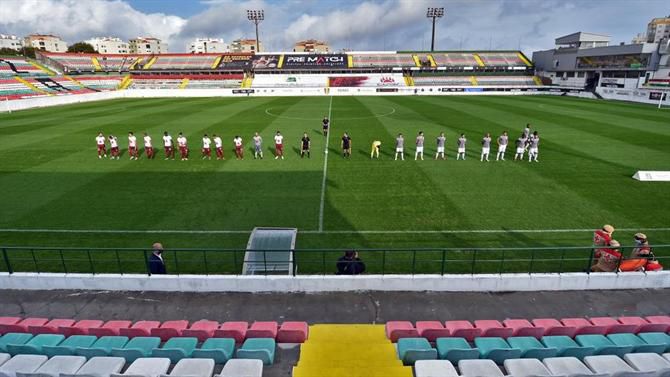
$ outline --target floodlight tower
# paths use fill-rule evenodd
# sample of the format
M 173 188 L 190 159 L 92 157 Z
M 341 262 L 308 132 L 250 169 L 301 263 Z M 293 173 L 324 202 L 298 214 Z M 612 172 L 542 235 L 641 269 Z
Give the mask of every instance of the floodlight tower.
M 258 26 L 264 19 L 264 11 L 265 10 L 262 9 L 258 10 L 247 10 L 247 16 L 248 20 L 255 24 L 256 40 L 256 53 L 260 52 L 259 49 L 260 44 L 259 43 L 259 37 Z
M 436 19 L 438 18 L 442 18 L 444 15 L 444 7 L 428 7 L 427 10 L 427 18 L 432 18 L 432 32 L 431 47 L 431 51 L 434 51 L 435 37 L 435 31 Z

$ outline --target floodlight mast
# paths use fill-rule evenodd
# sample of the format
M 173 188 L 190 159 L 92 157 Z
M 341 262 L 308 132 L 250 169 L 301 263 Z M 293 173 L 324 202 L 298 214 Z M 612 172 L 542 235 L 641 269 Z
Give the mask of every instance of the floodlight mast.
M 435 33 L 436 19 L 438 18 L 442 18 L 444 15 L 444 7 L 428 7 L 427 10 L 427 15 L 426 13 L 427 18 L 432 18 L 432 29 L 431 48 L 431 52 L 434 51 L 435 39 Z
M 247 17 L 251 22 L 255 24 L 256 40 L 256 53 L 260 52 L 259 45 L 260 47 L 259 38 L 258 26 L 264 19 L 264 12 L 263 8 L 258 10 L 247 10 Z

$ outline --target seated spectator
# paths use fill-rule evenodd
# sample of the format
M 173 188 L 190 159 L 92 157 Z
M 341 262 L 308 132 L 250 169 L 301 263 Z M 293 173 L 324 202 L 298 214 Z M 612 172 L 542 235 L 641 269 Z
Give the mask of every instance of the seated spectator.
M 358 255 L 358 253 L 352 250 L 350 250 L 345 252 L 344 256 L 340 257 L 337 262 L 337 275 L 357 275 L 365 272 L 365 264 L 361 260 Z
M 609 225 L 604 225 L 601 229 L 595 230 L 593 238 L 593 246 L 608 246 L 612 239 L 612 235 L 615 230 L 613 226 Z M 596 259 L 600 258 L 603 249 L 597 247 L 594 251 L 594 258 Z
M 601 253 L 595 264 L 591 268 L 591 272 L 612 272 L 616 271 L 619 265 L 619 262 L 622 256 L 618 249 L 620 247 L 620 243 L 614 239 L 609 242 L 609 247 L 601 249 Z
M 646 235 L 642 233 L 637 233 L 634 237 L 635 247 L 632 252 L 631 258 L 646 259 L 646 262 L 644 266 L 644 271 L 659 271 L 663 269 L 662 265 L 658 261 L 655 257 L 652 250 L 650 246 Z

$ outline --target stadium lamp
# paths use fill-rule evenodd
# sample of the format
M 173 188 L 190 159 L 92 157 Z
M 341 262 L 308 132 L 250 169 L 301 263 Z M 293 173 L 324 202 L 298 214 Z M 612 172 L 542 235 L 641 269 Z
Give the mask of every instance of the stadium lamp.
M 247 16 L 248 20 L 249 20 L 255 24 L 256 40 L 256 53 L 260 52 L 259 45 L 260 47 L 259 38 L 258 26 L 264 19 L 264 11 L 265 10 L 262 9 L 258 10 L 247 10 Z
M 428 7 L 427 10 L 427 15 L 426 13 L 427 18 L 432 18 L 432 32 L 431 47 L 431 51 L 434 51 L 435 37 L 435 31 L 436 19 L 438 18 L 442 18 L 444 15 L 444 7 Z

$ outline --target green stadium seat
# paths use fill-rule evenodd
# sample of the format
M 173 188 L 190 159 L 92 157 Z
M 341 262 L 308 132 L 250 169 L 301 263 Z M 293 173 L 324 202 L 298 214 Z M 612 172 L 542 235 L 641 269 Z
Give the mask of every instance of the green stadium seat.
M 197 345 L 198 341 L 197 337 L 172 337 L 160 348 L 154 348 L 152 352 L 152 357 L 160 357 L 169 358 L 174 363 L 176 363 L 182 359 L 191 357 L 192 354 Z
M 26 354 L 39 355 L 43 355 L 43 346 L 54 346 L 60 344 L 65 338 L 65 336 L 60 334 L 41 334 L 34 337 L 24 344 L 7 344 L 7 351 L 12 355 Z
M 60 355 L 75 355 L 77 347 L 89 347 L 93 345 L 98 338 L 96 336 L 86 335 L 74 335 L 67 338 L 62 342 L 55 346 L 43 346 L 43 350 L 45 355 L 49 357 Z
M 595 347 L 587 346 L 581 346 L 571 338 L 567 336 L 560 335 L 558 336 L 544 336 L 541 340 L 542 344 L 549 348 L 556 348 L 558 351 L 558 356 L 565 357 L 575 357 L 581 360 L 586 356 L 592 356 L 595 352 Z
M 150 357 L 154 349 L 159 347 L 161 341 L 159 337 L 134 337 L 122 347 L 118 347 L 112 348 L 111 353 L 112 356 L 124 358 L 128 363 L 133 363 L 136 359 L 144 357 Z
M 618 346 L 624 346 L 633 348 L 632 352 L 641 353 L 654 353 L 659 354 L 663 353 L 666 349 L 667 345 L 663 343 L 651 344 L 646 342 L 641 338 L 634 334 L 628 333 L 615 333 L 607 336 L 608 339 L 613 343 Z
M 423 338 L 399 338 L 397 344 L 397 350 L 399 359 L 402 360 L 404 365 L 413 365 L 418 360 L 436 360 L 438 354 L 436 349 L 431 346 L 427 339 Z
M 447 338 L 440 338 L 436 339 L 436 346 L 439 358 L 445 360 L 447 360 L 456 365 L 460 360 L 473 359 L 479 359 L 479 350 L 475 348 L 472 348 L 465 338 L 453 338 L 449 337 Z
M 237 350 L 235 358 L 240 359 L 257 359 L 262 361 L 264 365 L 272 365 L 274 362 L 276 344 L 274 338 L 253 338 L 245 340 L 241 348 Z
M 229 338 L 209 338 L 198 348 L 193 351 L 192 357 L 199 358 L 211 358 L 218 364 L 224 364 L 233 357 L 235 346 L 235 339 Z
M 32 334 L 22 333 L 8 333 L 0 337 L 0 352 L 8 352 L 6 348 L 8 344 L 14 344 L 18 345 L 27 343 L 30 339 L 34 338 Z
M 575 339 L 577 343 L 583 346 L 591 347 L 595 348 L 595 355 L 614 355 L 622 357 L 627 353 L 631 353 L 633 350 L 633 346 L 619 346 L 615 344 L 603 335 L 591 334 L 589 335 L 578 335 Z
M 127 342 L 128 344 L 128 337 L 122 336 L 103 336 L 96 341 L 92 346 L 88 347 L 80 347 L 76 348 L 76 354 L 82 356 L 89 358 L 97 356 L 110 356 L 113 348 L 120 348 L 124 347 Z
M 638 336 L 644 341 L 649 344 L 665 344 L 666 346 L 665 352 L 670 350 L 670 335 L 662 332 L 651 332 L 649 333 L 639 333 Z
M 503 364 L 504 360 L 509 359 L 521 358 L 521 349 L 513 348 L 502 338 L 498 337 L 480 337 L 475 339 L 474 343 L 479 350 L 481 358 L 493 360 L 497 364 Z
M 537 338 L 530 336 L 525 337 L 511 337 L 507 339 L 507 341 L 511 347 L 516 348 L 521 350 L 521 358 L 533 358 L 541 360 L 550 357 L 554 357 L 558 354 L 558 349 L 551 347 L 545 347 Z

